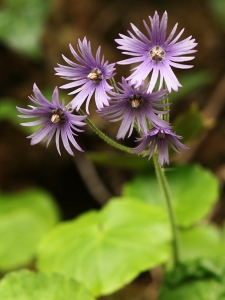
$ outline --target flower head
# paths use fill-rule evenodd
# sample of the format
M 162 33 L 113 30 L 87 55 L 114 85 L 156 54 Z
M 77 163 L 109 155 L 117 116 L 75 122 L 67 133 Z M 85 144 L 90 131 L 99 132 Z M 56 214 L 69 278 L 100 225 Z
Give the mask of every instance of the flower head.
M 195 41 L 191 36 L 181 41 L 177 42 L 184 30 L 183 28 L 175 38 L 174 37 L 178 24 L 175 25 L 167 39 L 166 37 L 167 23 L 168 17 L 166 11 L 163 15 L 161 22 L 159 20 L 159 16 L 156 11 L 153 18 L 149 17 L 151 27 L 151 31 L 145 20 L 143 22 L 149 37 L 146 37 L 135 25 L 131 24 L 131 26 L 136 36 L 132 32 L 128 31 L 130 37 L 120 34 L 121 39 L 114 40 L 120 45 L 117 49 L 125 50 L 124 54 L 134 57 L 118 62 L 120 64 L 126 64 L 141 63 L 133 69 L 135 71 L 126 79 L 130 79 L 139 86 L 143 80 L 152 72 L 151 81 L 150 79 L 148 91 L 151 92 L 154 88 L 158 77 L 160 77 L 159 89 L 161 88 L 164 80 L 170 93 L 173 88 L 176 92 L 181 85 L 170 67 L 185 69 L 191 68 L 193 65 L 185 65 L 180 63 L 180 62 L 192 60 L 194 56 L 186 56 L 186 55 L 197 51 L 192 49 L 198 44 L 193 41 Z
M 73 62 L 67 58 L 63 55 L 63 59 L 71 66 L 66 66 L 58 64 L 59 67 L 55 68 L 57 75 L 67 80 L 73 81 L 60 87 L 65 89 L 72 88 L 76 88 L 68 95 L 77 94 L 72 101 L 72 108 L 78 110 L 79 110 L 84 101 L 87 100 L 86 105 L 86 109 L 87 113 L 90 113 L 88 109 L 91 97 L 95 92 L 95 100 L 97 108 L 100 109 L 105 105 L 109 105 L 108 100 L 110 99 L 106 92 L 110 92 L 112 88 L 107 82 L 107 80 L 114 76 L 115 64 L 108 64 L 108 61 L 104 62 L 104 55 L 101 61 L 100 56 L 101 47 L 99 47 L 96 54 L 96 59 L 93 55 L 91 49 L 91 45 L 85 37 L 82 42 L 79 38 L 77 47 L 80 57 L 77 53 L 70 44 L 70 49 L 74 57 L 78 63 Z
M 145 156 L 149 155 L 149 159 L 151 158 L 157 146 L 158 152 L 158 161 L 162 167 L 165 163 L 169 164 L 168 144 L 169 145 L 170 145 L 174 151 L 178 152 L 178 154 L 181 149 L 188 149 L 185 145 L 181 143 L 178 139 L 181 139 L 182 137 L 177 135 L 173 132 L 172 131 L 170 127 L 166 128 L 155 128 L 146 134 L 141 138 L 137 138 L 136 140 L 137 142 L 142 141 L 140 145 L 135 148 L 133 148 L 135 154 L 136 152 L 139 156 L 139 154 L 148 147 L 148 148 L 146 152 L 143 156 Z
M 59 99 L 58 88 L 56 87 L 53 92 L 52 99 L 52 103 L 47 100 L 42 94 L 35 83 L 33 87 L 34 96 L 29 97 L 30 100 L 38 106 L 29 105 L 30 109 L 25 109 L 17 107 L 17 110 L 23 114 L 18 117 L 25 118 L 38 118 L 38 120 L 26 123 L 21 123 L 21 125 L 26 126 L 31 126 L 42 125 L 36 132 L 27 138 L 31 138 L 31 145 L 35 145 L 43 140 L 47 141 L 47 148 L 55 133 L 56 146 L 59 153 L 61 155 L 60 151 L 59 140 L 61 134 L 62 141 L 65 148 L 70 155 L 74 155 L 74 154 L 70 146 L 69 141 L 78 151 L 83 151 L 74 139 L 75 131 L 81 132 L 84 131 L 76 127 L 84 126 L 86 124 L 82 121 L 87 117 L 85 116 L 73 115 L 71 110 L 64 106 L 64 100 L 60 105 Z
M 112 122 L 114 122 L 122 120 L 122 122 L 117 135 L 117 139 L 124 138 L 129 130 L 128 138 L 133 131 L 135 120 L 137 123 L 139 131 L 141 130 L 145 133 L 149 132 L 148 131 L 148 126 L 146 122 L 146 118 L 154 126 L 168 127 L 168 123 L 161 119 L 157 114 L 163 114 L 167 111 L 159 111 L 153 107 L 162 107 L 165 105 L 158 102 L 166 98 L 168 91 L 166 90 L 161 90 L 156 92 L 150 93 L 146 93 L 146 88 L 143 83 L 137 88 L 132 86 L 131 82 L 127 82 L 123 77 L 122 79 L 122 83 L 119 84 L 121 88 L 117 87 L 118 93 L 111 92 L 112 96 L 112 100 L 110 102 L 111 106 L 105 107 L 99 112 L 100 116 Z

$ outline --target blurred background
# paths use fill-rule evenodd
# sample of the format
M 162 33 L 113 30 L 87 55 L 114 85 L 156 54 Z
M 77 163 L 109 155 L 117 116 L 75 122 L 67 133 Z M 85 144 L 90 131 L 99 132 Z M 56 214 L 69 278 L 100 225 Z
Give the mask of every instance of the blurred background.
M 168 34 L 176 23 L 179 23 L 178 32 L 185 27 L 182 39 L 192 35 L 198 43 L 196 57 L 190 64 L 194 64 L 194 68 L 187 70 L 173 69 L 183 87 L 170 95 L 171 109 L 171 121 L 176 132 L 184 137 L 183 142 L 191 149 L 179 155 L 171 154 L 171 164 L 196 163 L 212 171 L 219 179 L 221 186 L 220 198 L 213 210 L 210 217 L 212 221 L 222 225 L 225 217 L 225 195 L 224 191 L 225 171 L 225 0 L 174 0 L 168 1 L 128 0 L 0 0 L 0 136 L 0 200 L 5 195 L 17 194 L 31 188 L 40 188 L 51 194 L 58 204 L 62 220 L 71 219 L 90 209 L 99 208 L 113 196 L 120 195 L 123 184 L 138 174 L 145 172 L 154 172 L 151 161 L 132 155 L 127 155 L 116 150 L 107 145 L 85 125 L 85 132 L 77 137 L 78 144 L 84 149 L 85 153 L 75 152 L 76 156 L 72 158 L 62 147 L 62 154 L 60 158 L 53 140 L 47 150 L 44 144 L 30 146 L 30 140 L 25 138 L 35 129 L 19 126 L 23 120 L 18 118 L 16 106 L 25 107 L 30 104 L 28 97 L 32 94 L 33 82 L 37 85 L 50 101 L 53 88 L 67 83 L 53 73 L 57 63 L 65 64 L 62 58 L 62 54 L 73 60 L 69 47 L 70 43 L 76 48 L 78 38 L 82 39 L 85 35 L 91 42 L 94 54 L 100 44 L 105 58 L 111 63 L 125 58 L 117 48 L 114 41 L 120 32 L 124 34 L 130 29 L 130 22 L 134 23 L 137 27 L 144 30 L 142 20 L 148 21 L 148 15 L 153 16 L 156 9 L 160 15 L 166 10 L 169 16 Z M 1 254 L 0 273 L 27 264 L 33 257 L 34 249 L 43 233 L 36 236 L 29 255 L 11 264 L 11 259 L 15 256 L 15 245 L 7 242 L 5 253 L 12 252 L 5 267 Z M 91 121 L 114 140 L 120 124 L 106 122 L 97 116 L 94 100 L 91 106 Z M 33 200 L 31 195 L 20 194 L 20 200 L 26 200 L 28 206 L 35 203 L 32 210 L 41 205 L 39 199 L 45 197 L 41 192 L 39 196 Z M 117 66 L 116 81 L 120 81 L 122 76 L 126 77 L 131 73 L 128 66 Z M 121 142 L 128 146 L 134 146 L 135 133 L 131 138 Z M 136 283 L 140 286 L 146 286 L 146 273 L 144 277 L 140 276 Z M 57 222 L 57 217 L 53 215 L 44 232 Z M 72 100 L 64 90 L 60 90 L 61 97 L 68 101 Z M 0 235 L 11 236 L 5 231 L 4 223 L 0 228 Z M 22 243 L 21 250 L 16 253 L 23 253 L 27 245 Z M 47 208 L 40 208 L 38 214 L 45 216 L 42 212 Z M 130 291 L 130 296 L 136 288 L 135 282 Z M 26 225 L 21 232 L 22 237 L 27 230 Z M 16 234 L 17 222 L 11 232 Z M 49 211 L 53 211 L 53 204 L 49 205 Z M 12 214 L 12 219 L 8 219 L 10 224 L 14 218 Z
M 86 37 L 91 40 L 93 53 L 100 44 L 106 59 L 111 63 L 125 58 L 116 47 L 114 40 L 121 33 L 125 34 L 130 28 L 130 21 L 143 30 L 142 20 L 154 15 L 156 9 L 161 16 L 166 9 L 169 17 L 168 34 L 177 21 L 179 23 L 178 30 L 185 29 L 182 39 L 192 35 L 198 43 L 196 57 L 194 61 L 194 68 L 186 71 L 173 69 L 183 86 L 178 93 L 171 93 L 171 120 L 177 133 L 184 136 L 184 141 L 191 149 L 178 156 L 171 156 L 172 163 L 196 162 L 212 170 L 219 178 L 222 186 L 225 179 L 225 61 L 225 2 L 221 0 L 189 0 L 153 1 L 141 0 L 137 1 L 111 0 L 0 0 L 0 6 L 0 125 L 0 190 L 5 193 L 18 191 L 30 187 L 41 187 L 50 192 L 56 199 L 62 211 L 62 219 L 70 219 L 91 208 L 98 208 L 113 195 L 120 195 L 121 185 L 135 174 L 151 169 L 151 163 L 133 156 L 129 157 L 112 149 L 101 140 L 86 126 L 85 131 L 77 139 L 86 154 L 76 152 L 75 158 L 71 157 L 63 149 L 61 158 L 58 154 L 53 141 L 47 150 L 45 145 L 30 146 L 30 142 L 26 137 L 30 129 L 19 126 L 20 121 L 15 106 L 26 107 L 29 103 L 28 97 L 31 93 L 34 81 L 50 100 L 54 87 L 63 85 L 65 81 L 54 75 L 54 68 L 59 63 L 64 64 L 61 54 L 73 59 L 68 46 L 70 42 L 76 48 L 78 38 Z M 101 120 L 95 112 L 95 103 L 91 105 L 91 120 L 112 138 L 115 138 L 119 125 Z M 214 219 L 219 223 L 224 218 L 223 192 Z M 120 82 L 121 76 L 129 76 L 129 67 L 118 66 L 116 80 Z M 128 140 L 123 143 L 133 147 L 135 134 Z M 60 97 L 71 100 L 62 89 Z

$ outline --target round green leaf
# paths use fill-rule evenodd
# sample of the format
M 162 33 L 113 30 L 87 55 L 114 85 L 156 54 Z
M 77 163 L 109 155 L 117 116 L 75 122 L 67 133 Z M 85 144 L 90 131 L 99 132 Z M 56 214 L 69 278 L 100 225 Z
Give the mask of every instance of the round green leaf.
M 93 296 L 79 283 L 72 279 L 66 278 L 61 275 L 57 274 L 46 274 L 36 273 L 26 270 L 21 270 L 21 271 L 9 273 L 3 278 L 0 284 L 0 299 L 9 300 L 75 300 L 94 300 Z
M 56 272 L 64 274 L 84 283 L 88 289 L 92 291 L 94 295 L 99 295 L 108 294 L 120 288 L 137 276 L 140 272 L 155 266 L 167 260 L 170 253 L 169 248 L 170 234 L 169 227 L 165 213 L 158 208 L 150 206 L 135 200 L 127 199 L 119 200 L 113 199 L 99 212 L 93 211 L 85 214 L 73 221 L 62 223 L 55 227 L 45 238 L 41 244 L 37 261 L 37 266 L 39 270 L 46 272 Z
M 42 237 L 58 220 L 58 210 L 51 196 L 42 190 L 34 189 L 36 190 L 29 190 L 13 194 L 0 194 L 0 235 L 1 239 L 0 248 L 0 271 L 6 271 L 27 264 L 33 257 L 39 242 Z
M 218 199 L 219 185 L 217 178 L 209 171 L 197 165 L 190 166 L 177 166 L 171 169 L 166 169 L 166 176 L 168 180 L 171 191 L 177 221 L 180 226 L 188 227 L 207 216 L 211 210 L 212 206 Z M 140 176 L 125 185 L 123 191 L 123 195 L 126 197 L 134 197 L 152 205 L 160 206 L 164 211 L 165 206 L 163 197 L 157 181 L 156 177 L 152 175 L 148 176 Z

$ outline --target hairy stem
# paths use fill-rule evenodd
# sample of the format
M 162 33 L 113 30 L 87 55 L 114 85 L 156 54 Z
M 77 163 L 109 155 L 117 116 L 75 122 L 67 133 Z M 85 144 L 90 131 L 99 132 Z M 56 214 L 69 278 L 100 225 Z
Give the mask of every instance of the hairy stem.
M 166 99 L 163 100 L 165 101 L 163 101 L 165 105 L 164 110 L 165 111 L 167 111 L 167 113 L 163 115 L 163 119 L 167 122 L 169 122 L 169 113 L 168 109 L 169 105 L 169 98 L 167 95 Z M 163 85 L 164 90 L 165 89 L 167 89 L 167 87 L 165 83 Z
M 110 82 L 114 89 L 114 92 L 118 93 L 117 87 L 116 86 L 116 82 L 113 76 L 111 79 L 110 77 Z
M 91 122 L 89 118 L 86 118 L 85 120 L 92 130 L 102 139 L 107 143 L 111 145 L 111 146 L 127 153 L 132 153 L 132 150 L 128 147 L 122 145 L 118 143 L 111 139 L 101 131 Z M 80 108 L 79 112 L 81 115 L 85 115 L 85 114 Z

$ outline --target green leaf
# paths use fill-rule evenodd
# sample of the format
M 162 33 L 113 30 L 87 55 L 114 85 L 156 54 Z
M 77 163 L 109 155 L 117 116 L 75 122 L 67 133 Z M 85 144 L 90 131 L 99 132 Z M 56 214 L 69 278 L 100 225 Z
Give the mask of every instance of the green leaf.
M 9 120 L 16 124 L 19 124 L 19 118 L 17 117 L 18 113 L 18 112 L 16 109 L 16 100 L 9 99 L 5 98 L 7 99 L 1 99 L 0 104 L 0 120 Z
M 223 276 L 223 270 L 221 270 L 220 266 L 217 261 L 211 259 L 205 258 L 198 258 L 200 259 L 186 261 L 181 263 L 174 269 L 170 272 L 166 273 L 164 280 L 164 285 L 167 285 L 171 287 L 173 286 L 174 287 L 182 284 L 189 280 L 208 278 L 210 277 L 221 281 L 221 280 Z
M 14 49 L 24 54 L 29 56 L 34 57 L 40 56 L 41 51 L 40 42 L 41 37 L 47 14 L 49 10 L 49 1 L 43 0 L 5 0 L 1 8 L 0 15 L 0 39 L 9 46 Z
M 9 273 L 3 278 L 0 284 L 0 299 L 9 300 L 94 300 L 93 296 L 79 283 L 72 279 L 63 277 L 62 275 L 56 274 L 46 274 L 36 273 L 26 270 L 21 270 L 21 271 Z
M 102 153 L 98 151 L 99 152 L 89 152 L 87 153 L 87 157 L 96 164 L 98 165 L 105 166 L 111 166 L 115 168 L 125 168 L 131 170 L 146 170 L 153 169 L 153 165 L 152 161 L 148 160 L 148 158 L 144 157 L 145 158 L 136 155 L 132 155 L 123 153 L 119 153 L 107 152 Z
M 46 272 L 54 272 L 65 274 L 81 282 L 95 295 L 102 295 L 111 293 L 123 286 L 137 276 L 140 272 L 148 269 L 166 261 L 169 255 L 169 247 L 170 235 L 169 228 L 165 214 L 159 209 L 131 199 L 118 200 L 114 199 L 109 202 L 100 212 L 92 211 L 81 216 L 73 221 L 62 223 L 54 228 L 46 237 L 41 244 L 37 260 L 37 266 L 39 270 Z
M 175 101 L 180 100 L 191 93 L 192 92 L 202 87 L 211 82 L 212 82 L 214 75 L 211 71 L 205 70 L 197 72 L 196 71 L 192 72 L 188 72 L 188 73 L 182 76 L 181 76 L 179 80 L 182 85 L 182 89 L 179 90 L 179 93 L 173 91 L 169 96 L 169 101 L 170 103 L 174 103 Z
M 179 264 L 176 268 L 169 272 L 165 274 L 161 292 L 158 300 L 172 300 L 176 299 L 189 300 L 220 300 L 224 299 L 225 294 L 224 281 L 224 276 L 223 271 L 219 263 L 211 259 L 199 258 L 200 259 L 192 260 Z
M 224 0 L 208 0 L 207 3 L 209 7 L 209 12 L 213 13 L 217 22 L 218 20 L 224 29 L 225 27 L 225 4 Z
M 58 214 L 58 210 L 51 196 L 46 191 L 35 189 L 33 190 L 28 190 L 14 194 L 0 194 L 0 234 L 1 238 L 0 249 L 0 270 L 5 271 L 22 266 L 30 262 L 34 255 L 38 244 L 40 240 L 47 231 L 55 225 L 59 218 Z
M 1 99 L 0 104 L 0 121 L 8 121 L 19 129 L 30 135 L 31 134 L 35 132 L 39 126 L 34 126 L 30 127 L 26 126 L 21 126 L 20 123 L 25 122 L 25 120 L 18 117 L 19 112 L 17 111 L 16 106 L 20 106 L 21 102 L 20 105 L 17 100 L 4 98 L 5 99 Z M 29 121 L 36 120 L 34 119 L 29 119 Z
M 170 169 L 166 169 L 166 174 L 171 191 L 176 217 L 179 225 L 183 227 L 188 227 L 207 216 L 211 210 L 212 206 L 218 199 L 219 185 L 217 178 L 209 171 L 197 165 L 190 166 L 177 166 Z M 130 182 L 124 185 L 123 194 L 126 197 L 132 197 L 159 207 L 164 211 L 165 207 L 163 197 L 159 188 L 157 180 L 154 175 L 145 176 L 139 176 Z
M 204 226 L 200 226 L 180 231 L 180 243 L 181 257 L 183 261 L 192 260 L 200 258 L 217 258 L 220 254 L 224 253 L 224 249 L 222 249 L 222 242 L 221 233 L 217 227 L 211 224 L 209 224 Z
M 182 285 L 169 287 L 170 286 L 163 286 L 161 293 L 159 297 L 159 300 L 194 300 L 224 300 L 224 287 L 221 283 L 214 279 L 203 279 L 205 278 L 198 280 L 190 280 L 183 283 Z
M 200 111 L 196 105 L 192 105 L 189 109 L 182 114 L 179 114 L 179 115 L 173 123 L 173 128 L 175 132 L 176 132 L 183 137 L 182 143 L 186 143 L 186 141 L 190 141 L 195 139 L 201 135 L 204 132 L 205 128 L 204 121 L 202 115 Z

